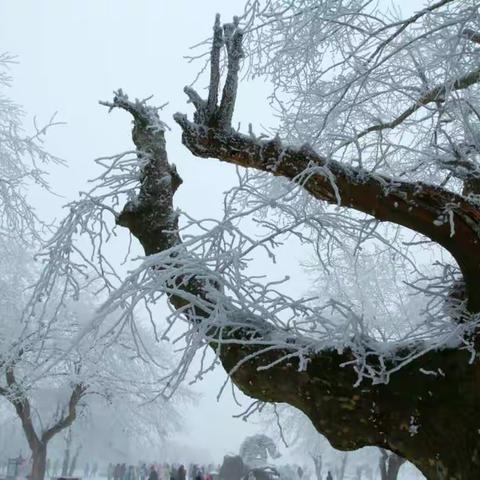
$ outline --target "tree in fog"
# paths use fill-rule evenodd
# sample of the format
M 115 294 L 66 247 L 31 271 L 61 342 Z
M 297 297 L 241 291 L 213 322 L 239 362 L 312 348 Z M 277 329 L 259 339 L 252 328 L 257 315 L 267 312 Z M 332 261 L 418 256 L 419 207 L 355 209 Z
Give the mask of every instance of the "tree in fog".
M 91 281 L 96 275 L 80 268 L 68 277 L 69 286 L 75 286 L 75 296 L 66 295 L 66 290 L 53 287 L 39 296 L 34 296 L 42 276 L 42 256 L 35 262 L 35 255 L 44 248 L 46 235 L 52 232 L 54 228 L 39 218 L 29 200 L 28 191 L 33 183 L 50 191 L 43 169 L 49 163 L 61 161 L 44 151 L 40 140 L 47 128 L 37 128 L 33 136 L 25 135 L 22 129 L 22 110 L 2 95 L 0 101 L 0 399 L 5 416 L 17 416 L 17 426 L 22 429 L 32 457 L 31 480 L 44 480 L 48 446 L 54 437 L 68 430 L 80 415 L 86 423 L 89 418 L 98 423 L 100 412 L 114 409 L 125 418 L 118 418 L 125 436 L 161 439 L 180 424 L 179 407 L 168 401 L 166 390 L 168 374 L 173 365 L 171 352 L 160 339 L 154 339 L 140 320 L 134 333 L 115 328 L 116 319 L 103 314 L 99 323 L 92 325 L 91 318 L 104 293 L 104 288 Z M 177 400 L 191 398 L 187 388 L 178 392 Z M 0 82 L 4 88 L 9 85 L 4 70 L 0 70 Z M 12 59 L 0 55 L 0 67 L 5 68 Z M 73 244 L 66 247 L 70 252 L 76 248 Z

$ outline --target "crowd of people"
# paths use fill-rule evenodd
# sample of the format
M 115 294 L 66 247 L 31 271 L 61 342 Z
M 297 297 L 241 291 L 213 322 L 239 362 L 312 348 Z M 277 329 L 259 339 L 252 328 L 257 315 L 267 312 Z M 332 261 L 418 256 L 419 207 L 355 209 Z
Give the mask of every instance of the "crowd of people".
M 138 465 L 128 465 L 125 463 L 118 463 L 116 464 L 110 463 L 107 468 L 107 480 L 215 480 L 215 473 L 219 470 L 213 465 L 203 466 L 192 464 L 188 466 L 188 469 L 182 464 L 155 463 L 148 465 L 145 462 Z

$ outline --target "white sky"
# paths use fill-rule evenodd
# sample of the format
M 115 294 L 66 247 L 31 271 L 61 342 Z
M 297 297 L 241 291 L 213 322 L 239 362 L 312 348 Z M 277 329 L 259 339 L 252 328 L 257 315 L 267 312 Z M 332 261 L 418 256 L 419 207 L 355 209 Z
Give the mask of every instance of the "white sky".
M 86 180 L 95 176 L 94 158 L 130 149 L 130 118 L 123 112 L 107 113 L 107 109 L 98 105 L 98 100 L 111 100 L 113 90 L 121 87 L 132 97 L 143 98 L 153 94 L 152 103 L 159 105 L 170 101 L 161 118 L 173 128 L 167 138 L 170 159 L 177 165 L 185 183 L 176 195 L 177 204 L 196 217 L 217 215 L 221 205 L 221 194 L 234 180 L 234 168 L 217 161 L 193 158 L 180 142 L 180 132 L 171 118 L 175 111 L 191 112 L 182 90 L 195 76 L 202 63 L 189 64 L 182 56 L 191 54 L 189 47 L 209 36 L 215 13 L 220 12 L 225 21 L 242 11 L 242 0 L 82 0 L 14 0 L 1 0 L 0 5 L 0 50 L 17 55 L 19 64 L 12 67 L 13 84 L 9 96 L 24 107 L 27 114 L 27 128 L 35 114 L 40 124 L 45 123 L 54 112 L 58 112 L 58 119 L 67 123 L 50 131 L 46 145 L 50 152 L 68 161 L 69 168 L 55 168 L 51 175 L 51 183 L 64 198 L 54 199 L 40 195 L 36 197 L 38 211 L 45 216 L 61 215 L 60 206 L 76 198 L 78 190 L 86 188 Z M 187 430 L 180 440 L 188 445 L 210 450 L 216 461 L 228 452 L 238 452 L 239 445 L 246 435 L 256 432 L 258 427 L 231 417 L 240 411 L 226 391 L 220 403 L 216 404 L 216 396 L 226 374 L 219 369 L 205 379 L 197 388 L 203 395 L 200 405 L 190 408 L 187 414 Z M 237 114 L 243 125 L 253 122 L 255 132 L 260 130 L 260 123 L 272 124 L 265 97 L 268 93 L 268 86 L 258 82 L 253 86 L 242 86 Z

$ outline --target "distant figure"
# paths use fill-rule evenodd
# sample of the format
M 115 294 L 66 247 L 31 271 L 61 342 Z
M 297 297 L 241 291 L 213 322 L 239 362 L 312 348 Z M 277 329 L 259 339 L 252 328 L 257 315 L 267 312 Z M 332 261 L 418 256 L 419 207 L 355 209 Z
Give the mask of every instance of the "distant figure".
M 107 480 L 113 480 L 114 476 L 114 467 L 112 463 L 110 462 L 107 467 Z
M 145 463 L 142 463 L 141 467 L 140 468 L 140 480 L 147 480 L 148 475 L 148 471 L 147 467 Z
M 177 479 L 175 480 L 186 480 L 187 473 L 185 468 L 183 464 L 179 466 L 177 473 Z
M 333 480 L 333 477 L 330 471 L 329 470 L 326 478 L 326 480 Z
M 114 480 L 120 480 L 121 478 L 121 467 L 119 463 L 117 463 L 114 468 L 113 472 L 113 476 Z
M 125 463 L 122 463 L 120 466 L 119 472 L 120 476 L 119 475 L 120 480 L 126 480 L 127 470 L 127 468 Z
M 298 466 L 297 470 L 297 474 L 300 480 L 301 479 L 302 479 L 304 473 L 302 467 L 300 466 Z
M 95 477 L 97 473 L 98 469 L 98 465 L 97 462 L 95 462 L 92 467 L 92 469 L 90 475 L 91 477 Z
M 84 468 L 84 477 L 87 478 L 90 476 L 90 466 L 88 462 L 87 462 Z
M 150 470 L 149 477 L 148 475 L 148 480 L 159 480 L 158 474 L 154 466 L 152 465 L 151 464 Z
M 196 473 L 195 474 L 194 480 L 204 480 L 203 478 L 202 471 L 201 473 L 200 469 L 197 469 Z

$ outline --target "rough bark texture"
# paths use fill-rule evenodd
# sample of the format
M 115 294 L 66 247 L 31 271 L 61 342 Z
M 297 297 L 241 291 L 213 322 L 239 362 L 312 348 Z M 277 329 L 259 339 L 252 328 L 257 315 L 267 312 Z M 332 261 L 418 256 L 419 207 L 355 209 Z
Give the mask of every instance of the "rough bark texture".
M 236 385 L 247 395 L 268 402 L 286 402 L 303 411 L 336 449 L 349 450 L 371 445 L 387 449 L 411 461 L 430 479 L 469 480 L 480 477 L 480 363 L 477 358 L 470 363 L 470 352 L 454 349 L 431 352 L 414 361 L 393 376 L 388 384 L 353 386 L 357 379 L 353 369 L 339 365 L 355 360 L 352 353 L 327 350 L 311 355 L 307 368 L 301 372 L 296 358 L 264 370 L 258 369 L 288 355 L 289 351 L 272 351 L 258 356 L 252 355 L 261 347 L 228 343 L 220 348 L 220 360 Z M 187 94 L 197 110 L 194 123 L 182 115 L 175 116 L 183 131 L 183 141 L 193 154 L 270 172 L 300 183 L 315 198 L 370 214 L 378 219 L 405 226 L 425 235 L 448 250 L 457 261 L 463 274 L 470 313 L 480 312 L 480 251 L 479 247 L 480 211 L 467 198 L 428 184 L 400 182 L 326 160 L 312 150 L 282 147 L 278 140 L 259 142 L 237 133 L 217 120 L 230 116 L 232 104 L 227 111 L 222 111 L 223 99 L 218 107 L 216 93 L 211 91 L 206 102 L 190 89 L 186 89 Z M 148 256 L 181 243 L 179 235 L 171 232 L 178 226 L 173 206 L 173 196 L 181 181 L 173 167 L 168 164 L 163 131 L 149 127 L 152 112 L 142 105 L 130 103 L 123 97 L 117 97 L 112 104 L 130 112 L 134 117 L 133 139 L 139 151 L 147 153 L 149 160 L 144 169 L 138 200 L 127 205 L 117 220 L 137 237 Z M 196 307 L 185 309 L 188 303 L 183 297 L 171 295 L 170 302 L 188 318 L 194 309 L 196 321 L 209 314 Z M 201 298 L 208 294 L 202 279 L 193 278 L 181 288 Z M 237 339 L 247 338 L 253 331 L 237 329 L 229 335 Z M 228 65 L 236 73 L 241 52 L 237 50 Z M 448 220 L 439 225 L 438 219 L 444 217 L 452 211 L 455 235 Z M 236 81 L 234 75 L 226 77 L 232 84 L 223 89 L 229 96 Z M 240 45 L 230 40 L 229 54 Z M 217 21 L 214 46 L 220 43 Z M 234 24 L 230 39 L 239 38 Z M 212 84 L 218 89 L 218 79 L 214 74 Z M 332 186 L 331 177 L 336 182 L 338 193 Z M 439 373 L 427 376 L 421 370 Z M 250 355 L 251 359 L 236 367 Z M 309 168 L 309 176 L 302 175 Z
M 30 478 L 30 480 L 43 480 L 45 477 L 47 457 L 47 445 L 39 442 L 38 446 L 32 449 L 32 468 Z

